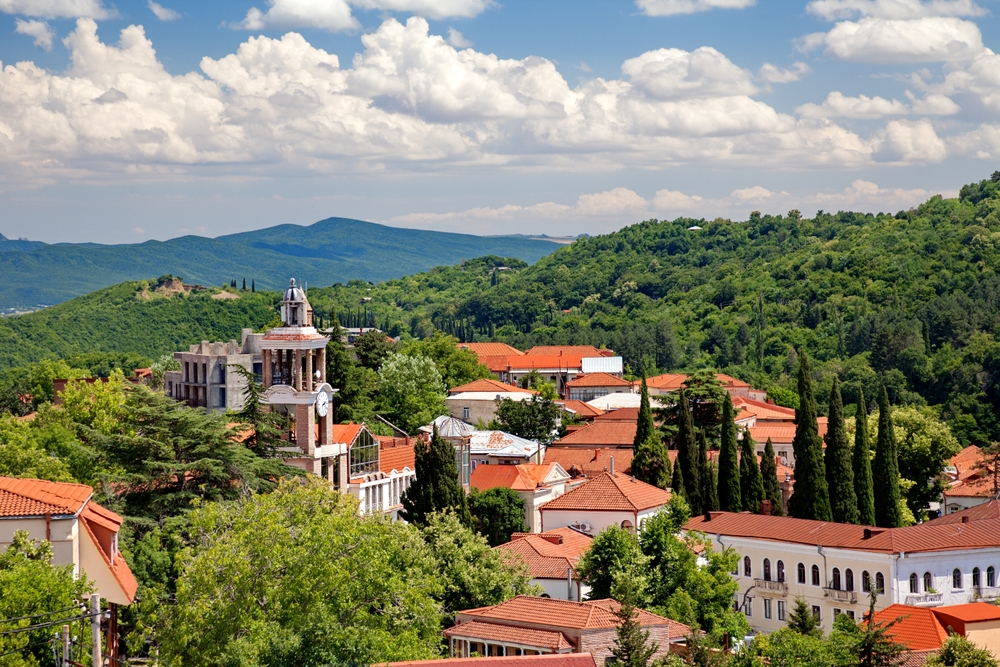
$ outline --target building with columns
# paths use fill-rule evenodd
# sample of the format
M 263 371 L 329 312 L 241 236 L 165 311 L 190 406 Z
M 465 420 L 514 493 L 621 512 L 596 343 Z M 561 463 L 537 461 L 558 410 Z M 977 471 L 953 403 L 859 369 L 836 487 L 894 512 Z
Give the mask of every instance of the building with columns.
M 318 333 L 312 322 L 312 310 L 304 292 L 292 279 L 282 298 L 281 307 L 282 326 L 268 330 L 260 342 L 264 394 L 262 400 L 273 410 L 287 418 L 289 426 L 286 435 L 290 446 L 283 448 L 289 455 L 285 463 L 323 477 L 343 490 L 348 487 L 348 443 L 336 443 L 333 438 L 331 403 L 335 390 L 326 381 L 326 348 L 329 338 Z

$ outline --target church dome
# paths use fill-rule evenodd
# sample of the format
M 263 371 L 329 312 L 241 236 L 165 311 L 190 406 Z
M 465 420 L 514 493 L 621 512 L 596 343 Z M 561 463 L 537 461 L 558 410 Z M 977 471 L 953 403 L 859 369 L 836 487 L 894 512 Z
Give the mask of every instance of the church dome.
M 284 293 L 282 300 L 287 302 L 291 301 L 300 302 L 305 300 L 305 296 L 302 290 L 297 286 L 294 278 L 291 278 L 289 286 Z

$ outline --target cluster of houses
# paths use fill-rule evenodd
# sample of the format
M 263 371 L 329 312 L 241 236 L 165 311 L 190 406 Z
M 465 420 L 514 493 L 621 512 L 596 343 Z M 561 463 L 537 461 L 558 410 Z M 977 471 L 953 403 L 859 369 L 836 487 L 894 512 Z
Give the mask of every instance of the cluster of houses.
M 589 588 L 576 577 L 576 567 L 598 533 L 612 525 L 636 532 L 670 501 L 670 492 L 639 481 L 629 473 L 640 399 L 638 383 L 623 378 L 622 358 L 591 346 L 545 346 L 523 352 L 502 343 L 463 343 L 494 375 L 449 390 L 447 411 L 413 437 L 401 432 L 391 437 L 377 435 L 364 424 L 333 424 L 330 403 L 336 390 L 326 381 L 326 336 L 315 329 L 306 293 L 292 282 L 281 300 L 282 325 L 259 335 L 244 329 L 241 342 L 201 343 L 175 355 L 181 370 L 167 372 L 163 390 L 174 399 L 211 410 L 241 409 L 246 379 L 230 369 L 237 363 L 261 379 L 268 408 L 287 417 L 285 460 L 359 499 L 359 512 L 398 518 L 402 496 L 415 479 L 415 447 L 425 446 L 434 432 L 454 445 L 458 476 L 465 489 L 510 488 L 524 500 L 526 529 L 495 549 L 526 564 L 542 597 L 521 596 L 490 607 L 461 611 L 443 635 L 451 658 L 403 665 L 489 661 L 503 667 L 537 662 L 539 667 L 595 667 L 606 663 L 615 639 L 617 602 L 588 599 Z M 859 620 L 868 608 L 870 591 L 876 591 L 878 617 L 903 618 L 892 630 L 918 661 L 940 648 L 949 631 L 964 635 L 1000 657 L 1000 607 L 990 603 L 1000 598 L 1000 511 L 996 477 L 979 448 L 968 448 L 950 461 L 943 517 L 907 528 L 884 529 L 745 513 L 714 512 L 690 520 L 685 529 L 705 534 L 715 550 L 733 548 L 739 555 L 735 603 L 755 632 L 771 632 L 784 626 L 796 598 L 804 598 L 826 631 L 840 613 Z M 56 564 L 70 564 L 94 580 L 100 595 L 113 604 L 131 604 L 137 585 L 116 544 L 123 519 L 92 502 L 93 489 L 79 485 L 0 478 L 0 547 L 10 542 L 17 528 L 53 542 Z M 768 401 L 766 393 L 722 373 L 716 377 L 734 401 L 736 423 L 755 440 L 759 457 L 768 438 L 775 448 L 779 482 L 787 500 L 794 485 L 794 411 Z M 491 428 L 500 399 L 530 400 L 536 393 L 517 384 L 533 373 L 556 386 L 568 425 L 565 436 L 547 446 Z M 639 621 L 659 645 L 660 655 L 681 651 L 692 628 L 647 611 L 639 611 Z M 681 387 L 688 376 L 668 373 L 646 380 L 654 406 Z

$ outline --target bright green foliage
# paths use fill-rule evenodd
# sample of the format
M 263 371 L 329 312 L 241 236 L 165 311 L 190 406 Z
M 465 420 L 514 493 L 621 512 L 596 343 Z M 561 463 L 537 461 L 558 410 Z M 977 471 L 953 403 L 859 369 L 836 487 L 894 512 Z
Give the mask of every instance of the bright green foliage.
M 638 539 L 630 532 L 617 526 L 613 525 L 601 531 L 594 539 L 590 548 L 580 560 L 577 566 L 577 575 L 581 582 L 591 587 L 589 599 L 603 599 L 612 597 L 613 586 L 616 577 L 627 571 L 635 574 L 642 575 L 647 565 L 647 558 L 640 548 Z M 645 603 L 645 596 L 636 602 L 640 606 Z
M 832 514 L 823 458 L 822 443 L 818 435 L 817 414 L 807 356 L 803 352 L 800 356 L 798 376 L 799 405 L 795 415 L 796 431 L 793 442 L 793 449 L 795 457 L 795 486 L 787 508 L 789 516 L 799 518 L 832 521 Z
M 22 422 L 11 416 L 0 416 L 0 475 L 5 476 L 43 479 L 53 481 L 74 481 L 73 475 L 65 462 L 53 454 L 39 441 L 37 428 L 33 428 L 31 423 Z
M 441 613 L 438 598 L 443 592 L 437 562 L 415 527 L 374 517 L 359 518 L 355 499 L 338 493 L 320 480 L 283 483 L 273 494 L 251 496 L 236 504 L 208 504 L 192 514 L 192 545 L 182 552 L 175 604 L 167 610 L 159 633 L 161 661 L 170 664 L 235 666 L 361 664 L 435 657 L 439 653 Z
M 515 490 L 507 487 L 496 487 L 482 492 L 473 491 L 468 498 L 469 510 L 473 520 L 473 525 L 480 535 L 485 537 L 490 546 L 496 546 L 510 541 L 513 532 L 524 532 L 528 530 L 525 524 L 525 503 Z
M 431 514 L 450 511 L 456 513 L 465 525 L 472 524 L 465 493 L 459 482 L 454 445 L 438 435 L 435 429 L 429 446 L 424 446 L 418 441 L 415 447 L 415 469 L 416 477 L 402 497 L 402 516 L 407 522 L 420 526 L 425 526 Z
M 795 599 L 793 607 L 791 611 L 788 615 L 788 628 L 797 633 L 803 635 L 819 637 L 823 634 L 820 626 L 819 621 L 813 613 L 809 605 L 804 598 L 799 597 Z
M 85 577 L 74 579 L 72 566 L 56 567 L 51 566 L 52 548 L 49 542 L 31 540 L 27 531 L 16 531 L 12 543 L 0 555 L 0 618 L 6 619 L 43 614 L 72 607 L 85 598 L 93 589 Z M 50 641 L 53 635 L 51 627 L 0 636 L 0 654 L 4 655 L 2 665 L 14 667 L 25 667 L 52 664 L 52 651 Z M 78 610 L 71 609 L 58 614 L 4 623 L 2 628 L 4 632 L 26 627 L 34 623 L 68 618 L 78 615 Z
M 421 533 L 437 564 L 436 569 L 444 590 L 434 595 L 441 604 L 446 623 L 450 624 L 455 613 L 462 610 L 498 604 L 516 595 L 537 595 L 542 591 L 529 584 L 531 576 L 524 562 L 512 562 L 504 557 L 502 552 L 492 549 L 485 539 L 463 524 L 453 512 L 431 514 Z
M 898 527 L 903 525 L 903 518 L 900 509 L 901 498 L 896 438 L 892 423 L 892 415 L 886 390 L 883 385 L 879 401 L 878 433 L 875 456 L 872 468 L 876 525 L 882 527 Z
M 645 586 L 645 579 L 637 573 L 625 570 L 615 579 L 613 595 L 621 604 L 616 614 L 619 620 L 615 640 L 611 649 L 611 657 L 616 667 L 648 667 L 653 657 L 659 649 L 657 642 L 650 642 L 650 634 L 648 630 L 644 630 L 638 618 L 638 602 L 642 597 L 642 591 Z
M 928 659 L 925 667 L 997 667 L 998 663 L 989 651 L 976 645 L 964 636 L 952 634 L 945 642 L 939 652 Z
M 783 498 L 780 486 L 780 482 L 777 477 L 777 462 L 771 439 L 767 438 L 760 464 L 760 470 L 764 491 L 764 497 L 770 501 L 771 507 L 771 514 L 775 516 L 784 516 Z
M 288 428 L 287 420 L 277 413 L 265 408 L 261 401 L 264 393 L 264 386 L 257 382 L 254 374 L 240 364 L 231 364 L 230 368 L 244 379 L 246 386 L 244 393 L 244 405 L 242 409 L 231 416 L 238 423 L 240 433 L 245 435 L 242 439 L 242 444 L 260 457 L 275 457 L 278 453 L 278 448 L 288 444 L 281 439 L 283 431 Z
M 392 423 L 409 433 L 415 434 L 418 428 L 431 422 L 437 417 L 447 412 L 445 401 L 445 391 L 441 376 L 432 360 L 426 357 L 391 354 L 378 371 L 379 383 L 377 407 L 381 414 Z
M 373 329 L 360 334 L 354 341 L 354 352 L 360 365 L 371 370 L 378 371 L 391 355 L 396 354 L 396 345 L 388 339 L 385 333 Z M 423 356 L 416 354 L 412 356 Z
M 376 423 L 374 395 L 377 391 L 379 378 L 376 372 L 355 362 L 350 352 L 341 341 L 341 329 L 335 322 L 330 334 L 331 338 L 326 347 L 326 374 L 327 382 L 339 391 L 333 397 L 332 406 L 335 410 L 333 416 L 334 422 L 352 421 L 356 423 L 367 423 L 370 427 Z
M 700 470 L 694 425 L 691 414 L 688 400 L 685 390 L 681 389 L 676 395 L 677 427 L 675 446 L 678 451 L 676 465 L 680 470 L 680 478 L 683 484 L 683 496 L 691 507 L 691 511 L 695 514 L 702 514 Z
M 637 479 L 661 488 L 666 488 L 670 485 L 671 466 L 661 435 L 654 424 L 645 377 L 643 377 L 642 382 L 640 404 L 636 434 L 633 444 L 633 457 L 630 467 L 632 473 Z
M 831 393 L 826 441 L 825 466 L 833 520 L 842 523 L 858 523 L 858 504 L 854 484 L 854 478 L 849 441 L 844 421 L 843 408 L 838 379 L 835 375 Z
M 551 398 L 541 395 L 533 395 L 530 400 L 514 401 L 510 399 L 502 399 L 497 409 L 494 425 L 505 432 L 546 445 L 555 440 L 561 409 Z
M 891 630 L 900 619 L 875 622 L 875 609 L 878 595 L 877 591 L 872 590 L 869 596 L 869 610 L 864 619 L 859 625 L 853 652 L 857 660 L 856 664 L 860 667 L 890 667 L 899 663 L 901 655 L 906 651 L 905 646 L 896 641 Z
M 445 384 L 448 389 L 466 384 L 480 378 L 491 378 L 492 375 L 487 367 L 479 362 L 478 356 L 469 350 L 458 348 L 459 339 L 436 330 L 431 338 L 409 341 L 401 345 L 402 354 L 428 357 L 434 362 Z
M 685 498 L 684 483 L 681 467 L 678 462 L 673 465 L 670 486 L 670 488 L 674 496 L 684 499 Z
M 164 389 L 165 385 L 165 372 L 173 370 L 181 370 L 181 365 L 179 361 L 173 358 L 172 354 L 164 354 L 159 357 L 159 359 L 150 365 L 151 376 L 150 377 L 150 386 L 154 389 Z
M 764 485 L 761 471 L 758 465 L 755 444 L 747 428 L 744 432 L 741 443 L 740 460 L 740 487 L 742 494 L 742 505 L 746 511 L 750 511 L 754 513 L 760 513 L 760 505 L 765 496 Z
M 858 503 L 858 523 L 862 525 L 875 526 L 874 493 L 871 466 L 871 451 L 869 443 L 867 408 L 864 399 L 863 393 L 859 390 L 859 395 L 855 413 L 855 438 L 852 456 L 852 462 L 856 495 Z
M 737 455 L 737 440 L 733 406 L 731 398 L 727 392 L 723 401 L 717 494 L 719 502 L 719 506 L 722 511 L 737 512 L 743 511 L 743 495 L 741 489 L 740 470 Z
M 702 492 L 702 513 L 706 514 L 709 512 L 719 510 L 719 500 L 717 490 L 717 482 L 714 467 L 710 462 L 708 458 L 708 446 L 704 431 L 700 431 L 698 440 L 699 444 L 700 479 L 704 481 L 701 488 Z

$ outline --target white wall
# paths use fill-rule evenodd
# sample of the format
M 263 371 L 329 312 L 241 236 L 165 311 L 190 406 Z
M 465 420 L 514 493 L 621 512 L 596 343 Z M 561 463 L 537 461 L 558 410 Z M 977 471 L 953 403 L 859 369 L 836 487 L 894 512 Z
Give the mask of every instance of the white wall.
M 636 517 L 632 512 L 616 511 L 556 510 L 543 510 L 541 514 L 542 518 L 542 532 L 581 523 L 589 523 L 591 527 L 591 533 L 595 535 L 611 525 L 621 526 L 622 522 L 626 520 L 636 524 Z
M 572 597 L 568 597 L 569 593 L 569 589 L 566 579 L 548 579 L 537 578 L 530 580 L 530 584 L 541 586 L 545 595 L 551 598 L 556 599 L 579 601 L 590 593 L 590 587 L 574 579 L 572 586 Z

